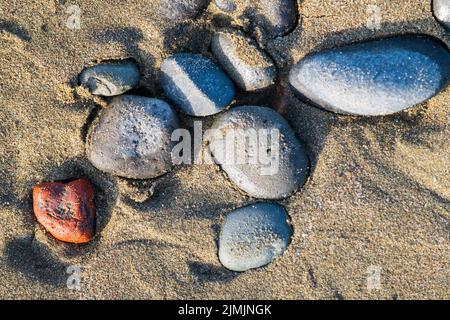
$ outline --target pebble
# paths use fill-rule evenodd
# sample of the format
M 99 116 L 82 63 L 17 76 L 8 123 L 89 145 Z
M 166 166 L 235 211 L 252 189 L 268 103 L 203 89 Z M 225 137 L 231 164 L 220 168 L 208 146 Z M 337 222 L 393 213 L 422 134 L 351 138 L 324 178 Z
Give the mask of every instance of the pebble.
M 81 244 L 89 242 L 93 239 L 95 232 L 96 216 L 94 198 L 94 190 L 90 181 L 85 179 L 78 179 L 67 183 L 57 182 L 47 182 L 37 185 L 33 189 L 33 210 L 37 220 L 47 231 L 57 239 L 64 242 Z
M 284 118 L 271 108 L 259 106 L 242 106 L 233 108 L 227 112 L 220 115 L 212 125 L 212 129 L 217 129 L 207 134 L 206 140 L 209 144 L 209 149 L 214 159 L 226 173 L 231 181 L 252 197 L 267 199 L 281 199 L 289 196 L 303 185 L 309 174 L 309 160 L 304 148 L 297 139 L 294 132 Z M 245 135 L 252 136 L 252 131 L 254 136 L 258 136 L 258 140 L 252 139 L 254 143 L 245 143 Z M 275 134 L 269 139 L 270 130 L 275 130 Z
M 303 96 L 327 110 L 339 113 L 367 116 L 391 114 L 421 103 L 434 96 L 448 85 L 450 77 L 450 51 L 435 39 L 425 36 L 402 36 L 350 45 L 309 55 L 292 68 L 289 79 L 292 86 Z
M 79 78 L 80 84 L 88 88 L 91 93 L 95 95 L 106 96 L 114 96 L 122 94 L 138 85 L 140 76 L 139 68 L 132 60 L 125 60 L 124 61 L 103 63 L 87 68 L 80 74 Z
M 87 154 L 89 159 L 95 167 L 102 171 L 126 178 L 137 179 L 147 179 L 159 176 L 171 170 L 172 166 L 171 151 L 174 145 L 171 141 L 172 131 L 178 128 L 178 120 L 176 114 L 166 102 L 157 99 L 128 95 L 114 98 L 108 108 L 103 109 L 90 131 L 88 136 L 87 147 Z
M 256 4 L 255 14 L 253 23 L 260 27 L 272 38 L 283 36 L 287 34 L 294 29 L 297 23 L 298 17 L 297 0 L 259 0 Z
M 448 29 L 450 30 L 450 0 L 433 0 L 433 11 L 435 16 L 440 23 Z
M 227 12 L 231 12 L 235 11 L 237 7 L 235 1 L 231 0 L 214 0 L 215 5 L 221 10 Z
M 214 63 L 208 58 L 198 54 L 180 53 L 172 56 L 164 61 L 161 68 L 162 72 L 162 83 L 164 91 L 167 97 L 186 114 L 193 116 L 206 116 L 218 113 L 224 109 L 231 103 L 234 98 L 235 92 L 233 84 L 229 77 Z
M 159 9 L 158 11 L 164 18 L 176 21 L 180 21 L 192 19 L 196 18 L 200 13 L 208 4 L 209 0 L 159 0 Z
M 262 51 L 252 39 L 237 33 L 230 33 L 220 32 L 215 34 L 212 40 L 212 51 L 215 56 L 222 66 L 239 87 L 246 91 L 254 91 L 266 88 L 274 84 L 276 76 L 276 68 L 271 58 L 263 51 Z
M 255 268 L 261 267 L 268 264 L 278 257 L 281 256 L 288 246 L 293 233 L 292 229 L 288 222 L 288 216 L 284 208 L 276 204 L 268 203 L 258 203 L 250 206 L 240 208 L 228 214 L 222 227 L 219 242 L 219 260 L 227 269 L 240 272 Z

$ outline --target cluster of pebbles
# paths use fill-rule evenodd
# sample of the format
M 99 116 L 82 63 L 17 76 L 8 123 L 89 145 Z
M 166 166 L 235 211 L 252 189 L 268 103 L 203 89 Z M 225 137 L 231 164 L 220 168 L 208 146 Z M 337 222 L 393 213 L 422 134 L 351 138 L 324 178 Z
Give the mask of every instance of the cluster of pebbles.
M 123 94 L 139 84 L 139 67 L 131 60 L 105 62 L 85 69 L 79 76 L 80 84 L 89 89 L 92 94 L 113 98 L 108 107 L 103 109 L 91 126 L 86 144 L 87 156 L 95 167 L 110 174 L 131 179 L 151 179 L 162 175 L 173 168 L 171 153 L 174 143 L 171 139 L 172 132 L 179 127 L 177 112 L 196 117 L 216 116 L 212 127 L 215 133 L 208 137 L 208 148 L 216 162 L 238 188 L 259 201 L 252 205 L 237 209 L 227 215 L 219 238 L 219 259 L 226 268 L 237 272 L 264 266 L 283 253 L 287 248 L 293 233 L 286 210 L 279 204 L 261 201 L 285 199 L 300 189 L 308 177 L 310 164 L 306 151 L 285 119 L 271 107 L 250 105 L 234 106 L 228 110 L 235 97 L 235 85 L 245 92 L 257 92 L 274 85 L 277 77 L 277 70 L 270 56 L 260 48 L 257 42 L 240 31 L 217 31 L 212 39 L 211 48 L 214 59 L 199 54 L 177 53 L 167 58 L 161 66 L 162 86 L 168 102 L 152 98 Z M 436 39 L 423 35 L 407 35 L 353 44 L 308 55 L 292 67 L 289 76 L 289 83 L 298 95 L 315 105 L 332 112 L 362 116 L 374 116 L 390 114 L 412 107 L 432 97 L 448 86 L 450 79 L 450 51 Z M 227 163 L 223 148 L 228 132 L 247 129 L 268 130 L 276 129 L 279 134 L 279 148 L 276 153 L 278 169 L 270 174 L 264 174 L 264 165 L 256 163 Z M 273 1 L 258 1 L 253 11 L 248 13 L 262 30 L 274 37 L 285 35 L 297 22 L 297 1 Z M 168 18 L 176 19 L 194 18 L 208 1 L 160 1 L 161 8 L 170 8 L 166 13 Z M 449 22 L 449 0 L 438 1 L 434 0 L 435 16 L 447 27 Z M 233 0 L 215 0 L 217 7 L 229 13 L 240 9 Z M 251 157 L 259 151 L 244 144 L 242 152 Z

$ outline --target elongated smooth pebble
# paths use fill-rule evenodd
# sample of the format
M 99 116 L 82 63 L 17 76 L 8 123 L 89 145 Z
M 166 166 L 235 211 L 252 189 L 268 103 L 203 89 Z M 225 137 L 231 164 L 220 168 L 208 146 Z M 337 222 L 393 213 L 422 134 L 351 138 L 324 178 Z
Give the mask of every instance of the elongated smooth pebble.
M 450 0 L 433 0 L 433 11 L 435 16 L 440 23 L 448 29 L 450 30 Z
M 186 114 L 194 116 L 208 116 L 219 112 L 227 107 L 233 101 L 235 92 L 233 84 L 229 77 L 214 63 L 208 58 L 199 54 L 181 53 L 170 57 L 163 62 L 161 69 L 163 74 L 162 79 L 162 83 L 164 91 L 167 97 Z
M 122 61 L 102 63 L 83 70 L 79 77 L 80 84 L 88 88 L 91 93 L 95 95 L 106 96 L 114 96 L 122 94 L 138 85 L 140 76 L 139 70 L 136 64 L 131 60 L 126 60 Z
M 151 98 L 127 95 L 114 98 L 109 106 L 101 111 L 97 121 L 90 130 L 87 143 L 87 154 L 89 159 L 98 169 L 118 176 L 135 179 L 145 179 L 157 177 L 169 171 L 172 167 L 171 151 L 174 145 L 171 141 L 172 131 L 178 128 L 178 121 L 175 113 L 169 105 L 161 100 Z
M 159 0 L 159 12 L 164 18 L 176 21 L 181 21 L 185 20 L 192 19 L 198 16 L 203 9 L 207 6 L 209 0 Z
M 219 116 L 213 124 L 212 129 L 207 136 L 210 151 L 214 159 L 222 168 L 233 183 L 253 197 L 267 199 L 279 199 L 287 197 L 300 188 L 304 183 L 309 173 L 309 160 L 305 150 L 298 140 L 286 120 L 273 109 L 259 106 L 242 106 L 234 108 Z
M 212 40 L 212 52 L 223 67 L 238 86 L 247 91 L 253 91 L 265 88 L 270 86 L 274 83 L 276 76 L 276 68 L 271 58 L 263 51 L 257 47 L 253 40 L 238 33 L 230 33 L 220 32 L 215 34 Z
M 235 1 L 233 0 L 214 0 L 215 5 L 220 9 L 223 11 L 227 12 L 231 12 L 235 11 L 237 7 Z
M 268 203 L 259 203 L 245 207 L 240 208 L 228 214 L 222 228 L 219 241 L 219 258 L 222 264 L 227 268 L 234 271 L 244 271 L 266 265 L 282 254 L 287 248 L 293 233 L 292 229 L 288 222 L 288 217 L 284 208 L 276 204 Z
M 389 114 L 397 112 L 423 102 L 432 97 L 448 85 L 450 77 L 450 51 L 435 39 L 425 36 L 404 36 L 350 45 L 309 55 L 292 68 L 290 75 L 290 83 L 299 93 L 325 109 L 339 113 L 370 116 Z

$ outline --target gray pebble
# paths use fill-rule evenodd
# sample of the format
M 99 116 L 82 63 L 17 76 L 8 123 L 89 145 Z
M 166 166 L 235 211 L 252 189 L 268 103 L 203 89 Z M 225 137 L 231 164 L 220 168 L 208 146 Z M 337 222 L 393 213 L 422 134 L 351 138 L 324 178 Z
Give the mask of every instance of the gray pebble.
M 102 63 L 83 70 L 79 77 L 80 84 L 88 88 L 91 93 L 95 95 L 106 96 L 114 96 L 122 94 L 138 85 L 140 76 L 139 70 L 136 64 L 131 60 L 125 60 L 123 61 Z
M 440 23 L 448 29 L 450 30 L 450 0 L 433 0 L 433 11 L 435 16 Z
M 440 43 L 432 38 L 425 36 L 403 36 L 350 45 L 309 55 L 294 66 L 290 73 L 290 83 L 299 93 L 325 109 L 339 113 L 370 116 L 389 114 L 397 112 L 423 102 L 432 97 L 448 85 L 450 77 L 450 51 Z
M 289 33 L 296 26 L 298 17 L 297 0 L 258 0 L 256 4 L 255 14 L 253 23 L 262 28 L 272 38 L 283 36 Z
M 237 7 L 235 1 L 231 0 L 214 0 L 214 2 L 219 9 L 226 12 L 231 12 L 235 11 Z
M 222 264 L 227 268 L 231 270 L 240 272 L 266 265 L 271 262 L 276 258 L 282 255 L 289 245 L 293 232 L 291 227 L 288 222 L 288 217 L 284 208 L 276 204 L 266 203 L 259 203 L 238 209 L 228 214 L 222 228 L 219 240 L 219 258 Z
M 304 148 L 297 139 L 293 131 L 286 120 L 273 109 L 259 106 L 240 106 L 232 109 L 220 115 L 213 124 L 212 128 L 217 130 L 210 131 L 206 138 L 209 144 L 209 149 L 214 159 L 222 168 L 231 180 L 241 189 L 253 197 L 267 199 L 277 199 L 286 198 L 301 187 L 309 175 L 309 160 Z M 271 130 L 275 130 L 271 137 L 268 137 Z
M 208 0 L 159 0 L 159 9 L 158 11 L 164 18 L 175 21 L 181 21 L 196 18 L 200 13 L 208 4 Z
M 212 51 L 214 55 L 238 86 L 247 91 L 253 91 L 269 87 L 275 82 L 276 74 L 276 69 L 272 60 L 265 52 L 261 50 L 253 40 L 238 33 L 228 33 L 220 32 L 215 34 L 212 40 Z
M 162 83 L 164 91 L 167 97 L 186 114 L 194 116 L 208 116 L 219 112 L 226 108 L 233 100 L 235 93 L 233 84 L 229 77 L 214 63 L 208 58 L 202 55 L 186 53 L 180 53 L 172 56 L 164 61 L 161 68 L 162 72 Z
M 97 120 L 92 127 L 88 136 L 87 147 L 87 154 L 89 159 L 95 167 L 102 171 L 123 177 L 135 179 L 145 179 L 157 177 L 169 171 L 172 167 L 171 151 L 173 147 L 171 140 L 171 134 L 178 126 L 178 121 L 176 115 L 170 106 L 162 100 L 129 95 L 124 95 L 114 98 L 108 107 L 102 110 Z

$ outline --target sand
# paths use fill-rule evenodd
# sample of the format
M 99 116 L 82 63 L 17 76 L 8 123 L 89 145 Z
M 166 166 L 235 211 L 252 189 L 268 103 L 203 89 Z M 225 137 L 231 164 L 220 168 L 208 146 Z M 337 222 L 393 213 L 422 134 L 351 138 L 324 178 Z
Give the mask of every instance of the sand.
M 164 99 L 159 79 L 159 66 L 170 53 L 187 51 L 208 54 L 211 31 L 232 27 L 248 28 L 248 20 L 222 14 L 211 4 L 196 20 L 180 23 L 159 21 L 149 1 L 64 1 L 0 0 L 0 297 L 7 299 L 186 299 L 190 298 L 269 299 L 449 299 L 449 254 L 448 233 L 450 188 L 449 177 L 449 88 L 427 102 L 393 116 L 367 118 L 336 115 L 301 102 L 289 90 L 284 114 L 307 148 L 312 161 L 312 173 L 302 190 L 280 203 L 288 210 L 294 229 L 294 238 L 285 254 L 266 267 L 242 273 L 235 273 L 222 268 L 217 256 L 217 240 L 223 218 L 230 210 L 256 201 L 236 189 L 215 165 L 179 165 L 171 173 L 150 181 L 132 181 L 103 174 L 91 165 L 85 156 L 85 136 L 90 123 L 106 102 L 77 87 L 77 75 L 86 67 L 103 60 L 134 57 L 142 70 L 141 88 L 133 93 Z M 357 41 L 407 33 L 420 33 L 435 36 L 449 45 L 450 37 L 432 16 L 430 1 L 420 0 L 339 0 L 299 0 L 301 22 L 291 34 L 274 40 L 262 39 L 262 43 L 282 71 L 310 52 Z M 35 184 L 45 181 L 64 180 L 82 176 L 90 179 L 95 183 L 98 212 L 98 235 L 92 243 L 82 246 L 62 244 L 51 238 L 36 222 L 32 214 L 31 191 Z M 235 104 L 277 102 L 274 90 L 256 94 L 239 94 Z M 81 29 L 67 29 L 67 7 L 75 3 L 81 8 Z M 381 30 L 367 28 L 367 6 L 375 4 L 381 9 Z M 67 286 L 69 266 L 81 266 L 80 291 Z M 192 128 L 193 118 L 181 116 L 183 127 Z M 202 126 L 206 129 L 215 117 L 208 117 Z

